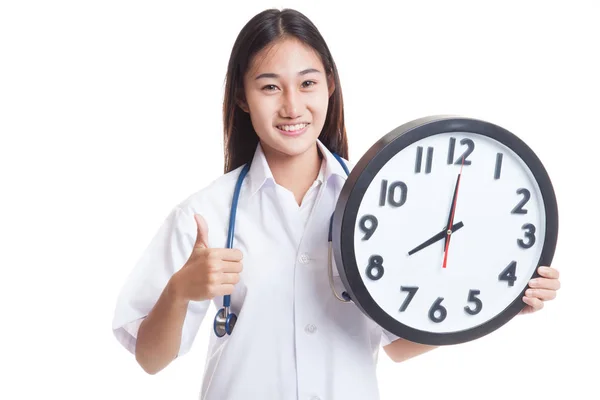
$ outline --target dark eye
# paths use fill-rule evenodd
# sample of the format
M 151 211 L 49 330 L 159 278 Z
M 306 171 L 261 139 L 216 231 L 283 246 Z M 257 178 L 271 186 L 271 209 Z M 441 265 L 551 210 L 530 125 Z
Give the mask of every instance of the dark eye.
M 275 90 L 276 86 L 271 84 L 269 85 L 267 85 L 262 88 L 264 90 L 270 91 Z
M 303 81 L 303 86 L 306 87 L 312 86 L 316 84 L 316 82 L 312 81 L 305 81 L 304 83 Z M 306 83 L 307 85 L 307 83 L 311 85 L 308 85 L 304 86 Z

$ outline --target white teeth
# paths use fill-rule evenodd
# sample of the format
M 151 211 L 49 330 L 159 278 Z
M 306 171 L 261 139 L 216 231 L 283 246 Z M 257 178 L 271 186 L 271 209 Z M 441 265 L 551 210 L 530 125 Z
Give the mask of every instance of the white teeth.
M 297 124 L 295 125 L 290 125 L 278 126 L 279 129 L 286 131 L 295 131 L 300 130 L 307 126 L 307 124 Z

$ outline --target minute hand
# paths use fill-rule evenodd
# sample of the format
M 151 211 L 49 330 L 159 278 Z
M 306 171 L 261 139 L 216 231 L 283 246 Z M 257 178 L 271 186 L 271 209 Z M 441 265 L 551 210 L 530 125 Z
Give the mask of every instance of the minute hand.
M 450 207 L 450 209 L 446 226 L 447 226 L 449 230 L 452 223 L 453 211 L 456 200 L 457 193 L 461 174 L 459 173 L 456 180 L 452 201 Z M 443 249 L 443 253 L 445 250 L 449 236 L 448 234 L 445 238 L 444 246 Z
M 445 227 L 445 229 L 441 231 L 423 243 L 413 249 L 407 255 L 411 255 L 419 251 L 440 240 L 447 236 L 448 231 Z M 453 225 L 451 230 L 454 232 L 458 230 L 464 226 L 462 221 Z

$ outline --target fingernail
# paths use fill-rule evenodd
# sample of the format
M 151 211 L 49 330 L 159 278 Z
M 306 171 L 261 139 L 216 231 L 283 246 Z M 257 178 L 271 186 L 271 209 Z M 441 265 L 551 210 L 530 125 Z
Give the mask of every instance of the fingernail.
M 528 297 L 533 297 L 533 290 L 529 289 L 527 291 L 526 289 L 525 295 Z
M 530 279 L 529 286 L 534 286 L 536 285 L 538 281 L 536 279 L 532 279 L 531 281 Z

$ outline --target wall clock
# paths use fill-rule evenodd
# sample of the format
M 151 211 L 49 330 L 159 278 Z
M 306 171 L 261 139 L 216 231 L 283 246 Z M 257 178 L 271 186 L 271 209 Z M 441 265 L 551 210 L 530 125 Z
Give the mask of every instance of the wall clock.
M 451 116 L 430 116 L 400 126 L 378 140 L 355 165 L 341 191 L 332 219 L 332 252 L 338 272 L 350 299 L 367 315 L 386 330 L 414 342 L 436 345 L 450 345 L 477 339 L 499 328 L 517 314 L 525 305 L 521 300 L 530 279 L 537 276 L 537 266 L 551 264 L 557 242 L 558 218 L 557 202 L 551 180 L 541 161 L 524 141 L 504 128 L 482 120 Z

